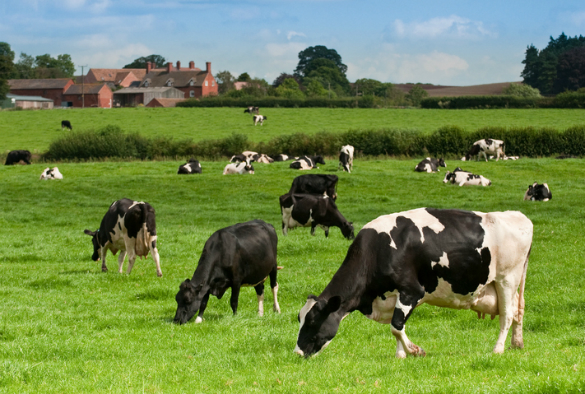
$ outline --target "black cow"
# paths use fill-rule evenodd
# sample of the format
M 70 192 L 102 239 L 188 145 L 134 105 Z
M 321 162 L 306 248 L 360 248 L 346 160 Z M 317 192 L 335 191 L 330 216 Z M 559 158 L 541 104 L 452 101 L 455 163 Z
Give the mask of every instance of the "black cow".
M 180 166 L 178 170 L 178 174 L 196 174 L 194 173 L 200 174 L 202 173 L 202 169 L 201 165 L 199 161 L 191 157 L 187 163 Z
M 552 194 L 547 184 L 548 183 L 540 184 L 535 182 L 531 185 L 529 185 L 524 197 L 524 200 L 539 201 L 548 201 L 552 199 Z
M 119 268 L 119 273 L 123 273 L 123 264 L 127 252 L 129 259 L 127 273 L 130 274 L 137 256 L 146 257 L 150 250 L 156 265 L 157 275 L 161 277 L 160 259 L 156 243 L 157 239 L 155 217 L 155 210 L 151 205 L 145 202 L 139 202 L 124 198 L 112 203 L 105 215 L 98 230 L 92 231 L 86 229 L 84 233 L 91 236 L 94 248 L 92 257 L 94 261 L 102 260 L 102 271 L 107 273 L 106 254 L 109 249 L 115 256 L 119 249 L 121 252 L 118 258 Z
M 326 196 L 321 195 L 301 194 L 292 194 L 288 193 L 279 197 L 282 216 L 282 224 L 283 234 L 287 236 L 289 227 L 290 228 L 311 226 L 311 235 L 315 235 L 315 227 L 319 226 L 325 231 L 326 238 L 329 235 L 329 227 L 335 226 L 339 227 L 344 237 L 351 240 L 355 238 L 354 233 L 353 223 L 347 221 L 339 211 L 334 201 Z
M 335 201 L 337 197 L 336 188 L 338 181 L 338 175 L 312 174 L 307 174 L 305 175 L 297 176 L 293 181 L 288 194 L 306 194 L 323 195 L 324 193 Z
M 295 352 L 308 357 L 326 347 L 336 334 L 342 319 L 356 309 L 372 320 L 385 324 L 391 324 L 391 330 L 397 341 L 396 357 L 404 358 L 407 354 L 425 356 L 425 351 L 410 341 L 405 333 L 405 325 L 415 307 L 424 303 L 432 305 L 457 309 L 473 309 L 480 317 L 500 315 L 500 333 L 494 349 L 494 353 L 502 353 L 510 326 L 512 326 L 512 347 L 523 348 L 522 327 L 526 273 L 532 241 L 533 223 L 520 212 L 512 211 L 488 213 L 422 208 L 414 210 L 382 216 L 365 225 L 350 247 L 343 263 L 319 297 L 310 296 L 299 314 L 300 328 Z
M 216 231 L 206 242 L 197 267 L 191 280 L 187 279 L 181 283 L 176 299 L 178 306 L 173 322 L 183 324 L 188 321 L 199 311 L 195 323 L 200 323 L 210 295 L 214 295 L 220 300 L 228 288 L 232 288 L 230 303 L 233 313 L 237 312 L 239 292 L 242 286 L 253 286 L 256 290 L 259 306 L 258 315 L 263 316 L 264 282 L 269 275 L 274 299 L 274 311 L 281 313 L 277 298 L 278 287 L 277 280 L 277 236 L 273 226 L 261 220 L 254 220 L 244 223 L 236 224 Z
M 66 120 L 62 120 L 61 124 L 62 130 L 65 128 L 69 128 L 67 129 L 72 130 L 72 126 L 70 122 L 71 121 Z
M 300 157 L 290 164 L 289 167 L 292 169 L 305 170 L 309 170 L 314 168 L 318 168 L 317 165 L 319 163 L 324 165 L 326 164 L 321 154 L 316 156 L 304 156 Z
M 248 106 L 244 111 L 244 113 L 250 113 L 250 114 L 254 113 L 258 114 L 259 112 L 259 107 L 255 106 Z
M 427 157 L 415 166 L 415 171 L 420 172 L 424 172 L 431 173 L 439 171 L 439 167 L 447 167 L 445 162 L 442 157 L 438 159 Z
M 10 165 L 17 164 L 21 161 L 25 162 L 28 165 L 32 164 L 31 163 L 31 158 L 32 156 L 30 151 L 26 150 L 13 150 L 8 153 L 6 160 L 5 165 Z

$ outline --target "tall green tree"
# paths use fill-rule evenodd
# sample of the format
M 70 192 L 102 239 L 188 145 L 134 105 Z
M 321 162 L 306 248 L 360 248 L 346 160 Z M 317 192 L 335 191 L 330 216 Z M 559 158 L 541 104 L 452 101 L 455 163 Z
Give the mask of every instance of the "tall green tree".
M 421 102 L 424 98 L 429 96 L 428 92 L 422 88 L 423 87 L 418 84 L 412 88 L 406 96 L 406 99 L 414 106 L 420 106 Z
M 326 59 L 332 61 L 344 77 L 347 71 L 347 66 L 342 63 L 342 59 L 335 49 L 330 49 L 321 45 L 309 47 L 298 53 L 299 61 L 294 73 L 296 75 L 304 78 L 313 70 L 322 66 L 323 64 L 311 67 L 308 65 L 317 59 Z
M 14 53 L 11 48 L 9 44 L 5 42 L 0 42 L 0 100 L 6 99 L 6 95 L 10 89 L 7 80 L 13 76 L 14 70 Z
M 578 47 L 565 52 L 559 56 L 557 68 L 557 77 L 554 82 L 553 91 L 555 93 L 560 93 L 567 90 L 571 91 L 575 91 L 585 87 L 585 46 L 583 47 Z
M 247 72 L 243 72 L 245 73 L 240 74 L 237 79 L 238 82 L 250 82 L 252 79 L 248 73 Z
M 21 51 L 20 57 L 18 61 L 15 65 L 15 79 L 32 79 L 36 78 L 35 61 L 34 57 L 29 55 Z
M 35 56 L 36 74 L 37 78 L 62 78 L 73 77 L 75 72 L 75 67 L 71 59 L 71 56 L 67 54 L 58 55 L 56 59 L 47 54 Z
M 342 74 L 338 67 L 332 66 L 329 67 L 324 65 L 313 70 L 306 77 L 316 79 L 320 81 L 329 85 L 333 91 L 335 91 L 338 96 L 344 96 L 349 94 L 350 88 L 349 82 L 344 74 Z
M 283 72 L 273 81 L 272 85 L 275 89 L 276 88 L 281 85 L 284 81 L 284 80 L 292 78 L 293 79 L 300 85 L 301 85 L 301 81 L 299 77 L 294 75 L 285 73 Z
M 226 71 L 221 71 L 216 74 L 215 78 L 218 84 L 218 90 L 219 94 L 223 94 L 233 89 L 234 87 L 235 78 L 229 71 L 225 70 Z
M 137 58 L 133 62 L 126 65 L 122 68 L 145 69 L 147 62 L 155 63 L 155 67 L 160 68 L 164 67 L 166 64 L 166 59 L 160 55 L 153 54 L 151 55 Z

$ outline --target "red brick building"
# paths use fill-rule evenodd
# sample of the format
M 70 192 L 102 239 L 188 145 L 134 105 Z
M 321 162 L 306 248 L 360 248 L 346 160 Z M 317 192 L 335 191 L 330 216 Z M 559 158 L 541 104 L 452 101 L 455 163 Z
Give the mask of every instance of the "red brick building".
M 133 82 L 137 85 L 141 83 L 147 73 L 145 69 L 97 69 L 91 68 L 84 78 L 85 84 L 107 83 L 112 89 L 116 87 L 129 87 Z
M 89 107 L 112 108 L 113 100 L 113 92 L 107 84 L 103 83 L 101 84 L 79 84 L 70 86 L 63 94 L 63 101 L 70 103 L 70 106 L 77 108 Z
M 211 62 L 207 62 L 205 71 L 195 67 L 195 63 L 191 61 L 188 68 L 181 67 L 180 61 L 177 61 L 176 66 L 169 62 L 165 68 L 161 69 L 154 69 L 153 64 L 148 63 L 146 69 L 146 75 L 139 87 L 173 87 L 185 93 L 185 98 L 198 98 L 203 96 L 214 95 L 218 95 L 218 86 L 216 81 L 211 72 Z
M 10 94 L 28 96 L 39 96 L 53 100 L 55 108 L 62 105 L 64 91 L 74 84 L 73 80 L 69 78 L 64 79 L 21 79 L 7 80 L 10 87 Z

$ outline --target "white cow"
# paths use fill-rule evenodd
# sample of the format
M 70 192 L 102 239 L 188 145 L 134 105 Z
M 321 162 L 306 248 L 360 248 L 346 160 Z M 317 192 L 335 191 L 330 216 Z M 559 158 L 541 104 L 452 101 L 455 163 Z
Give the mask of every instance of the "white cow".
M 254 174 L 254 168 L 251 164 L 244 162 L 240 162 L 236 163 L 231 163 L 229 164 L 224 168 L 223 175 L 230 174 Z
M 346 145 L 341 147 L 339 159 L 339 164 L 338 168 L 341 167 L 345 172 L 346 170 L 349 174 L 353 168 L 354 147 L 350 145 Z
M 40 177 L 40 180 L 59 179 L 63 179 L 63 176 L 59 171 L 57 167 L 53 167 L 55 168 L 46 168 L 43 172 Z
M 260 123 L 262 127 L 263 124 L 263 121 L 266 120 L 267 120 L 267 118 L 266 116 L 258 115 L 254 115 L 253 118 L 254 124 L 256 127 L 257 123 Z
M 476 175 L 469 172 L 463 171 L 458 168 L 453 172 L 447 172 L 443 182 L 446 183 L 458 184 L 460 186 L 470 186 L 474 185 L 479 186 L 491 186 L 491 181 L 481 175 Z

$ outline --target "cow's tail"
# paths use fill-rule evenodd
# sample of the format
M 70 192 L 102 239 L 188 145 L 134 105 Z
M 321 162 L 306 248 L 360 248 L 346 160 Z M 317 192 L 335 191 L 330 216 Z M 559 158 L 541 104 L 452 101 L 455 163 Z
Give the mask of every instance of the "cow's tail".
M 518 318 L 521 322 L 524 312 L 525 303 L 524 298 L 525 284 L 526 280 L 528 263 L 531 250 L 531 247 L 527 255 L 518 291 L 519 292 L 518 303 Z
M 141 212 L 142 234 L 142 239 L 138 240 L 137 238 L 137 242 L 142 242 L 142 247 L 144 251 L 144 258 L 148 257 L 149 247 L 148 231 L 147 224 L 147 219 L 148 211 L 147 207 L 145 203 L 141 203 L 143 204 L 139 204 Z

